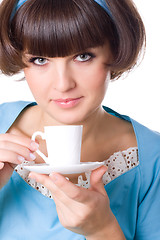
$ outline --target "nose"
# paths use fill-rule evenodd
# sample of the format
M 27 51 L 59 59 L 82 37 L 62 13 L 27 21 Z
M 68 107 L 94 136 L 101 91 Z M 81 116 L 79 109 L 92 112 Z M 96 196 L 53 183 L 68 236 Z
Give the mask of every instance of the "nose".
M 63 58 L 59 58 L 54 61 L 53 72 L 52 74 L 53 78 L 52 85 L 53 83 L 53 88 L 60 92 L 66 92 L 72 89 L 76 86 L 76 83 L 72 74 L 72 70 L 69 63 L 68 65 L 67 63 Z

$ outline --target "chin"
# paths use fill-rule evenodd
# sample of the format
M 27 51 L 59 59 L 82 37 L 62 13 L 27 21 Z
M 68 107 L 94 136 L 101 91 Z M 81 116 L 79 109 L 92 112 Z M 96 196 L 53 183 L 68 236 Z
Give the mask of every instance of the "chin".
M 80 125 L 84 122 L 85 118 L 86 117 L 81 116 L 83 115 L 79 113 L 81 112 L 78 113 L 76 114 L 77 113 L 73 114 L 64 114 L 53 116 L 53 117 L 56 121 L 57 123 L 65 125 Z
M 64 119 L 57 119 L 57 122 L 64 125 L 81 125 L 83 121 L 82 119 L 77 119 L 79 118 L 75 119 L 77 118 L 73 119 L 74 118 L 68 119 L 70 118 L 66 119 L 66 117 L 64 121 Z
M 83 125 L 84 121 L 85 123 L 86 119 L 88 119 L 91 114 L 93 110 L 85 106 L 78 107 L 70 109 L 54 109 L 53 111 L 53 108 L 48 109 L 48 112 L 52 119 L 53 119 L 58 123 L 56 124 L 71 125 Z

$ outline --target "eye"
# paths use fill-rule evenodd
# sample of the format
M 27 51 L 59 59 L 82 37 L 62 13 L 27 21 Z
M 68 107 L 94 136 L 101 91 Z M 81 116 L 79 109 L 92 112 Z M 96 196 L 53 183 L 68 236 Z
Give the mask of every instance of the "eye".
M 39 57 L 34 57 L 30 59 L 29 62 L 31 62 L 35 64 L 36 65 L 42 66 L 47 64 L 48 62 L 49 61 L 45 58 Z
M 75 59 L 77 61 L 82 62 L 86 62 L 90 60 L 95 57 L 94 54 L 90 53 L 83 53 L 81 54 L 76 56 Z

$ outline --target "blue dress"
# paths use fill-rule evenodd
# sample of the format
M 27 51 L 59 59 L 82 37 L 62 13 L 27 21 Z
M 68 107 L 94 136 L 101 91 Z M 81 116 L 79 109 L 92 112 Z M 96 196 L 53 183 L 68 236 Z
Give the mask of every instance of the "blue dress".
M 131 122 L 135 132 L 138 146 L 138 151 L 139 165 L 118 177 L 106 185 L 105 188 L 110 200 L 110 206 L 114 215 L 117 219 L 124 234 L 127 240 L 160 240 L 160 134 L 145 127 L 127 116 L 121 115 L 109 108 L 104 107 L 104 110 L 117 117 Z M 66 229 L 60 224 L 53 199 L 48 198 L 30 186 L 14 171 L 9 181 L 0 191 L 0 239 L 3 240 L 73 240 L 80 240 L 85 239 L 85 237 L 74 233 Z M 5 103 L 0 105 L 0 133 L 5 133 L 10 127 L 24 108 L 26 107 L 35 105 L 37 103 L 33 103 L 20 101 L 19 102 Z

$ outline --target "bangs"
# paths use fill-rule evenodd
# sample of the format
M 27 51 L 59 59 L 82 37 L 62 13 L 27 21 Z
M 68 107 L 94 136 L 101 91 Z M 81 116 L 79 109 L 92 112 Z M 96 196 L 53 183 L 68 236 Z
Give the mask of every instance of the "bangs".
M 136 8 L 131 0 L 107 1 L 110 11 L 113 17 L 110 17 L 104 9 L 97 3 L 93 0 L 27 0 L 18 10 L 14 16 L 12 14 L 17 0 L 3 0 L 0 6 L 0 68 L 2 72 L 7 75 L 12 75 L 17 73 L 28 66 L 24 60 L 24 54 L 26 53 L 41 57 L 63 57 L 84 52 L 89 48 L 100 46 L 107 42 L 110 48 L 109 50 L 112 54 L 111 61 L 108 65 L 112 71 L 111 79 L 118 79 L 124 72 L 129 71 L 136 65 L 142 52 L 144 53 L 146 41 L 145 29 L 141 18 Z
M 96 3 L 92 0 L 44 0 L 46 1 L 38 0 L 28 0 L 19 10 L 16 15 L 12 25 L 12 36 L 19 41 L 15 41 L 17 50 L 24 51 L 30 54 L 38 56 L 57 57 L 65 57 L 92 47 L 103 45 L 107 38 L 111 38 L 111 28 L 113 29 L 110 18 L 106 14 L 103 22 L 99 17 L 102 12 L 104 17 L 104 11 L 100 6 L 98 9 Z M 107 20 L 110 27 L 106 28 L 106 22 Z

